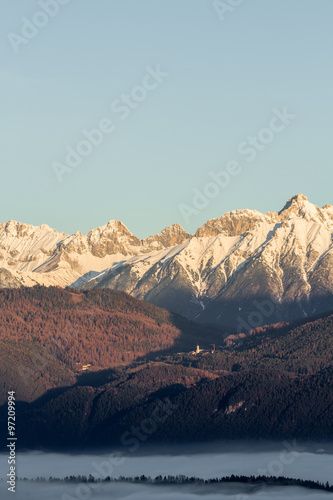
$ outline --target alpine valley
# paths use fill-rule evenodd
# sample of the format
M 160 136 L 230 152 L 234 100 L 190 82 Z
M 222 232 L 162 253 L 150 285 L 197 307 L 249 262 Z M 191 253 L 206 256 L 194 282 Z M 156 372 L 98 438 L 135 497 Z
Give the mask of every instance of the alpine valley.
M 17 433 L 20 445 L 27 449 L 71 450 L 99 449 L 120 444 L 131 453 L 139 442 L 173 443 L 214 441 L 221 439 L 284 439 L 288 438 L 330 440 L 332 436 L 333 318 L 333 208 L 330 204 L 320 208 L 310 203 L 303 194 L 291 198 L 280 212 L 262 214 L 252 210 L 238 210 L 208 221 L 191 236 L 176 224 L 144 240 L 137 239 L 120 221 L 113 221 L 85 235 L 58 233 L 45 225 L 37 227 L 11 221 L 0 225 L 0 258 L 0 426 L 5 427 L 8 418 L 7 397 L 9 388 L 14 388 L 17 400 L 17 420 L 26 424 L 19 426 Z
M 112 221 L 84 235 L 79 232 L 72 235 L 57 232 L 46 225 L 36 227 L 13 221 L 0 224 L 0 288 L 42 285 L 78 288 L 82 290 L 109 288 L 127 293 L 195 321 L 227 328 L 232 331 L 306 317 L 333 309 L 333 205 L 324 205 L 321 209 L 309 202 L 305 195 L 299 194 L 289 200 L 280 212 L 261 213 L 254 210 L 238 210 L 227 213 L 219 218 L 209 220 L 192 235 L 185 232 L 179 224 L 175 224 L 143 240 L 136 238 L 121 221 Z

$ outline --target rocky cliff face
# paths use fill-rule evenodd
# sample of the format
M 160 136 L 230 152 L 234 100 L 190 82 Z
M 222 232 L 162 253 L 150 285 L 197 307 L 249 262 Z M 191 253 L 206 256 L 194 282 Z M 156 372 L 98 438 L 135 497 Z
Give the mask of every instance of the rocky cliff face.
M 193 236 L 187 233 L 177 224 L 143 240 L 138 239 L 119 221 L 113 221 L 84 235 L 77 233 L 71 236 L 56 232 L 47 226 L 34 227 L 11 221 L 0 225 L 0 267 L 9 272 L 11 277 L 0 279 L 0 286 L 4 287 L 9 278 L 13 286 L 40 284 L 49 285 L 95 287 L 108 287 L 123 291 L 199 321 L 227 325 L 238 331 L 268 323 L 301 317 L 333 309 L 333 208 L 330 204 L 320 208 L 310 203 L 303 194 L 291 198 L 280 212 L 262 214 L 253 210 L 237 210 L 206 222 Z
M 2 268 L 0 268 L 0 288 L 4 288 L 8 289 L 15 288 L 19 288 L 22 286 L 22 282 L 21 282 L 12 275 L 11 272 L 6 269 Z

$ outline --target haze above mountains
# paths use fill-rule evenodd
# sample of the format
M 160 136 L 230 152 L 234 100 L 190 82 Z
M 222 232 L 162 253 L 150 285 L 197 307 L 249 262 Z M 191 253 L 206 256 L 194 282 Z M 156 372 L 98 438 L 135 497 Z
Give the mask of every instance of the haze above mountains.
M 78 232 L 73 235 L 58 232 L 45 225 L 36 227 L 13 221 L 0 224 L 0 287 L 4 288 L 36 285 L 90 288 L 110 288 L 123 291 L 197 321 L 235 328 L 248 324 L 252 326 L 290 320 L 327 311 L 333 309 L 333 206 L 325 205 L 321 208 L 314 205 L 302 194 L 290 198 L 280 212 L 261 213 L 254 210 L 239 210 L 227 213 L 217 219 L 210 219 L 192 235 L 186 233 L 180 225 L 174 224 L 155 235 L 142 240 L 133 235 L 121 221 L 113 221 L 84 235 Z

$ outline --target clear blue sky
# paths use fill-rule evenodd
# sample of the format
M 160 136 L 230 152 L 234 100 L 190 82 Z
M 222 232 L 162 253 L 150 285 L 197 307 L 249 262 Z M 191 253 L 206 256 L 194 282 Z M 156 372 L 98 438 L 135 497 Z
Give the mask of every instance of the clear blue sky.
M 333 0 L 245 0 L 221 21 L 211 0 L 71 0 L 26 43 L 19 43 L 16 54 L 7 34 L 21 35 L 25 18 L 32 20 L 41 7 L 33 0 L 1 1 L 0 33 L 1 37 L 1 101 L 1 221 L 12 219 L 34 224 L 46 223 L 58 230 L 70 233 L 80 230 L 84 233 L 113 219 L 120 219 L 139 237 L 148 236 L 177 221 L 191 233 L 208 219 L 238 208 L 252 208 L 266 212 L 280 209 L 291 195 L 301 192 L 318 205 L 332 202 L 333 69 L 332 60 L 333 34 Z M 53 161 L 64 162 L 67 145 L 75 148 L 83 138 L 82 129 L 94 129 L 104 117 L 112 120 L 115 128 L 74 171 L 63 176 L 63 182 L 59 183 L 52 168 Z M 242 172 L 200 211 L 185 221 L 180 211 L 179 204 L 191 205 L 194 187 L 202 191 L 209 180 L 209 172 L 223 170 L 231 159 L 241 163 Z M 123 120 L 110 107 L 112 102 L 141 84 L 149 66 L 154 69 L 158 63 L 169 75 Z M 284 105 L 296 117 L 281 133 L 277 133 L 251 163 L 238 150 L 239 145 L 250 136 L 255 136 L 271 122 L 274 107 L 282 110 Z

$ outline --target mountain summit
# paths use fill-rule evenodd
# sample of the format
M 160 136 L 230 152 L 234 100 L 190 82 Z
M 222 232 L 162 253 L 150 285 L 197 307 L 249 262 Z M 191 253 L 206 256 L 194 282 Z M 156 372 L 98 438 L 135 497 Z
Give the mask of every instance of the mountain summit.
M 112 221 L 83 235 L 79 232 L 71 236 L 57 232 L 46 225 L 36 227 L 12 221 L 0 225 L 0 287 L 32 286 L 36 284 L 94 288 L 110 288 L 123 291 L 198 321 L 230 326 L 235 329 L 247 329 L 267 323 L 298 318 L 328 310 L 333 308 L 333 207 L 327 204 L 320 208 L 309 202 L 306 196 L 299 194 L 289 199 L 281 211 L 264 214 L 254 210 L 238 210 L 227 213 L 217 219 L 210 219 L 191 236 L 179 224 L 175 224 L 154 235 L 142 240 L 133 235 L 121 221 Z

